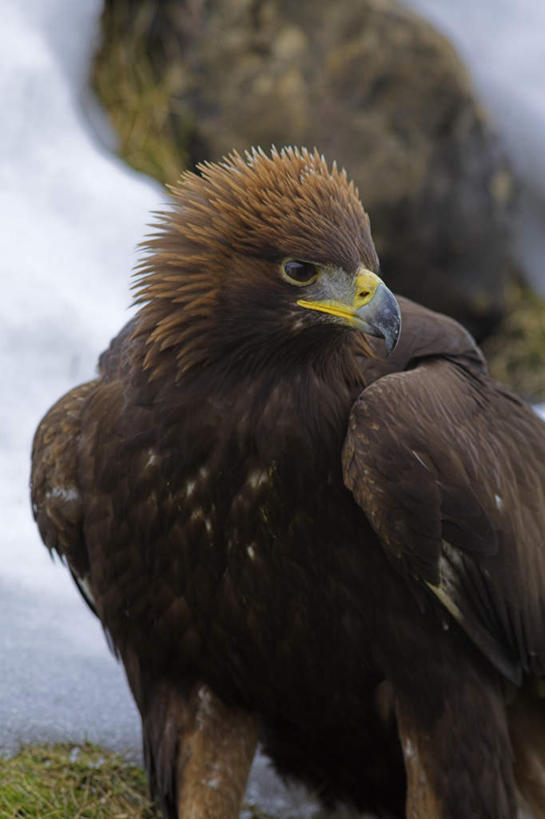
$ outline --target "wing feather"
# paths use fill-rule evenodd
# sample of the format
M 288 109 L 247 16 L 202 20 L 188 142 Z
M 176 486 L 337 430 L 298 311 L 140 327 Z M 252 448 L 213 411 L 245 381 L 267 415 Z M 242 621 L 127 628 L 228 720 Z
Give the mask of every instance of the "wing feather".
M 506 676 L 519 682 L 522 673 L 544 674 L 545 666 L 545 425 L 524 403 L 479 370 L 452 358 L 430 357 L 411 370 L 385 375 L 362 391 L 352 410 L 343 453 L 344 480 L 374 527 L 391 562 L 411 580 L 425 585 L 440 601 L 486 655 Z
M 134 319 L 127 323 L 100 358 L 99 363 L 99 378 L 83 384 L 71 390 L 55 403 L 40 422 L 33 441 L 30 489 L 33 513 L 43 540 L 50 552 L 56 552 L 68 565 L 78 588 L 91 609 L 95 611 L 94 595 L 90 586 L 90 573 L 89 558 L 83 533 L 84 504 L 78 466 L 80 460 L 85 411 L 90 402 L 109 399 L 113 382 L 119 381 L 119 373 L 126 372 L 131 351 L 131 339 L 136 323 Z
M 76 387 L 60 399 L 48 412 L 39 425 L 34 438 L 32 450 L 31 492 L 32 509 L 42 538 L 50 552 L 56 552 L 68 565 L 85 600 L 94 611 L 94 602 L 90 591 L 87 586 L 89 563 L 82 532 L 82 502 L 78 474 L 78 445 L 81 429 L 81 417 L 83 408 L 97 385 L 95 380 Z

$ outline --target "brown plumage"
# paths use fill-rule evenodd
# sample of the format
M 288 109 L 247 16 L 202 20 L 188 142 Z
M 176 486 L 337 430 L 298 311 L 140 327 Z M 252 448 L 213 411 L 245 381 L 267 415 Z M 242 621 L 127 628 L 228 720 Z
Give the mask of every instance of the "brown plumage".
M 403 326 L 396 349 L 400 314 L 394 298 L 376 276 L 378 266 L 367 219 L 353 185 L 315 153 L 291 150 L 267 156 L 260 152 L 201 167 L 201 175 L 185 174 L 173 194 L 173 210 L 160 216 L 136 281 L 140 311 L 101 357 L 98 378 L 63 397 L 40 423 L 33 446 L 32 501 L 40 532 L 48 548 L 64 556 L 84 595 L 97 612 L 124 666 L 142 717 L 145 757 L 153 792 L 166 817 L 237 817 L 258 735 L 279 771 L 313 785 L 326 803 L 343 801 L 385 817 L 514 819 L 520 793 L 545 817 L 545 722 L 539 682 L 545 670 L 545 426 L 520 400 L 491 380 L 473 340 L 456 322 L 399 298 Z

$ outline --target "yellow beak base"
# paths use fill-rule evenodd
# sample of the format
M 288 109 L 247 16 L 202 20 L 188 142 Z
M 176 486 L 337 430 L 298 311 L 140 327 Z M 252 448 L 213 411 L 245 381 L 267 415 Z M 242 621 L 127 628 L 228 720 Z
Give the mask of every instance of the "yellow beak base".
M 326 298 L 314 301 L 303 299 L 296 300 L 299 306 L 311 310 L 329 314 L 342 319 L 353 329 L 358 329 L 369 335 L 383 337 L 385 341 L 387 354 L 391 353 L 397 342 L 401 326 L 401 315 L 396 299 L 377 274 L 361 266 L 356 273 L 352 305 L 333 298 Z

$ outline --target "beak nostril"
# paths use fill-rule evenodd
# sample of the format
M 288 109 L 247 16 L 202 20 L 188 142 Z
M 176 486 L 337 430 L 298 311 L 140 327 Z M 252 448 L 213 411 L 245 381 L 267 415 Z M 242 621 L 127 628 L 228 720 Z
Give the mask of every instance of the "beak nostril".
M 378 276 L 371 271 L 360 267 L 357 273 L 355 283 L 355 292 L 356 292 L 354 305 L 356 310 L 364 307 L 371 302 L 374 297 L 375 293 L 381 282 Z

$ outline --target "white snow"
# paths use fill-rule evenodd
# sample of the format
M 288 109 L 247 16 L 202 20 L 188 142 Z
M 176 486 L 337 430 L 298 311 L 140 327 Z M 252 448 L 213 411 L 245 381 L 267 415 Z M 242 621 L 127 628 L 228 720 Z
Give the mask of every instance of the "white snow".
M 96 128 L 111 145 L 114 141 L 101 114 L 87 92 L 85 82 L 100 9 L 100 0 L 0 0 L 0 25 L 2 124 L 0 128 L 0 211 L 3 227 L 0 316 L 0 356 L 3 388 L 0 403 L 0 501 L 4 516 L 0 571 L 0 753 L 12 753 L 21 742 L 89 739 L 138 757 L 140 744 L 139 720 L 120 667 L 109 653 L 99 623 L 86 607 L 64 567 L 52 561 L 40 541 L 31 513 L 27 487 L 32 436 L 39 418 L 60 395 L 74 385 L 93 376 L 97 357 L 129 316 L 129 279 L 138 243 L 144 235 L 150 212 L 166 200 L 161 188 L 131 171 L 97 143 Z M 248 794 L 279 814 L 289 810 L 291 816 L 310 816 L 312 809 L 305 795 L 287 795 L 259 756 Z M 188 482 L 188 495 L 195 483 Z
M 136 245 L 144 233 L 148 214 L 164 198 L 158 186 L 131 172 L 97 145 L 82 109 L 97 117 L 85 89 L 89 57 L 100 9 L 99 0 L 25 0 L 2 0 L 0 40 L 3 61 L 0 82 L 3 116 L 0 131 L 0 211 L 3 229 L 0 357 L 3 385 L 0 407 L 0 495 L 4 516 L 1 561 L 0 653 L 3 671 L 0 675 L 0 751 L 12 752 L 21 741 L 88 738 L 137 755 L 140 743 L 138 719 L 121 669 L 108 652 L 100 625 L 87 609 L 65 569 L 53 562 L 39 540 L 27 497 L 31 439 L 39 418 L 65 390 L 94 374 L 97 356 L 128 316 L 128 281 Z

